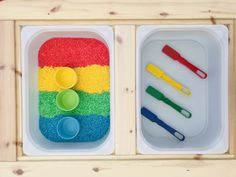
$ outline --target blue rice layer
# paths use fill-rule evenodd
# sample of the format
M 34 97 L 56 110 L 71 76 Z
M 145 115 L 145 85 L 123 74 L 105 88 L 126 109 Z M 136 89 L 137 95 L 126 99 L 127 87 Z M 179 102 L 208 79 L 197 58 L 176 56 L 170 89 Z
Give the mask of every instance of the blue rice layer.
M 39 127 L 42 134 L 49 140 L 55 142 L 90 142 L 98 140 L 104 137 L 107 133 L 109 129 L 110 125 L 110 118 L 109 116 L 107 117 L 95 115 L 85 116 L 72 116 L 75 118 L 79 121 L 80 125 L 80 131 L 78 135 L 74 138 L 70 140 L 65 140 L 59 137 L 56 130 L 57 124 L 59 120 L 66 116 L 61 115 L 53 118 L 48 118 L 40 117 L 39 122 Z

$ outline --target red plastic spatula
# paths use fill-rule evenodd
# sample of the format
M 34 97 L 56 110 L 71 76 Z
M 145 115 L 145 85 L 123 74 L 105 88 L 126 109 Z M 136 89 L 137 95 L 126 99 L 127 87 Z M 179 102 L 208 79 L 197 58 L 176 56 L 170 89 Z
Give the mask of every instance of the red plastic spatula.
M 207 74 L 203 71 L 194 65 L 189 62 L 183 57 L 181 56 L 179 52 L 178 52 L 174 49 L 168 45 L 165 45 L 162 50 L 162 52 L 166 54 L 168 56 L 174 60 L 175 60 L 187 67 L 189 69 L 198 76 L 203 79 L 205 79 L 207 76 Z

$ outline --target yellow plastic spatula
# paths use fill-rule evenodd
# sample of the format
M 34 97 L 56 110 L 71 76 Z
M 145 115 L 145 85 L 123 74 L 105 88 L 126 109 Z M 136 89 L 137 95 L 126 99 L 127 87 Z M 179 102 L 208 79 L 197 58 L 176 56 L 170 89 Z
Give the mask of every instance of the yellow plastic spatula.
M 153 64 L 149 64 L 146 66 L 146 70 L 156 77 L 161 79 L 163 80 L 179 91 L 183 94 L 187 96 L 190 96 L 191 95 L 191 91 L 183 86 L 183 85 L 179 83 L 170 77 L 166 74 L 165 73 L 165 72 L 158 67 Z

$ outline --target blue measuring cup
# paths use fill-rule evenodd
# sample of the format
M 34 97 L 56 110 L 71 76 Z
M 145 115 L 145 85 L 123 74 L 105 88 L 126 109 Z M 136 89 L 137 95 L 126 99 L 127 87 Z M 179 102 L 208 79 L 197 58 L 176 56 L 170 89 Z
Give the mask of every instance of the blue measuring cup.
M 80 124 L 78 120 L 72 117 L 64 117 L 60 120 L 59 121 L 57 125 L 57 131 L 58 137 L 59 135 L 62 139 L 66 140 L 69 140 L 75 138 L 78 134 L 80 130 Z

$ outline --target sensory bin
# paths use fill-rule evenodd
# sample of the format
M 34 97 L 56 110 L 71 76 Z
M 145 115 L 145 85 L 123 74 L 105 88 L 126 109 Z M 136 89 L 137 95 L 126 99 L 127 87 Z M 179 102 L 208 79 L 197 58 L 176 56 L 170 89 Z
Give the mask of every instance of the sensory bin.
M 110 121 L 110 105 L 109 82 L 109 53 L 107 47 L 101 42 L 95 39 L 71 38 L 54 38 L 45 42 L 40 48 L 38 58 L 39 67 L 38 78 L 39 97 L 40 129 L 43 135 L 48 139 L 55 142 L 63 142 L 67 141 L 76 142 L 80 142 L 95 141 L 103 137 L 108 132 Z M 80 104 L 74 110 L 69 112 L 60 110 L 56 105 L 56 96 L 61 89 L 55 84 L 55 72 L 61 67 L 70 67 L 75 70 L 78 78 L 78 82 L 74 87 L 80 98 Z M 65 116 L 71 116 L 76 118 L 80 122 L 81 126 L 80 131 L 76 137 L 70 140 L 66 140 L 59 137 L 56 130 L 58 121 Z
M 114 135 L 113 131 L 114 127 L 113 104 L 113 81 L 114 72 L 113 59 L 113 33 L 112 28 L 105 26 L 29 26 L 22 29 L 22 42 L 23 92 L 23 152 L 29 155 L 69 155 L 76 154 L 80 155 L 99 154 L 109 154 L 113 152 L 114 148 Z M 65 109 L 63 100 L 66 94 L 70 105 L 73 101 L 76 105 L 71 109 Z M 65 85 L 74 78 L 75 83 L 67 88 L 62 87 L 58 81 L 58 77 Z M 74 136 L 68 134 L 74 132 Z M 67 96 L 70 92 L 70 97 Z M 67 73 L 73 73 L 72 75 Z M 68 133 L 62 133 L 63 131 Z
M 139 153 L 144 154 L 224 154 L 228 149 L 228 87 L 227 89 L 228 81 L 228 31 L 226 27 L 222 25 L 144 25 L 137 28 L 136 52 L 137 60 L 136 71 L 137 77 L 137 148 Z

